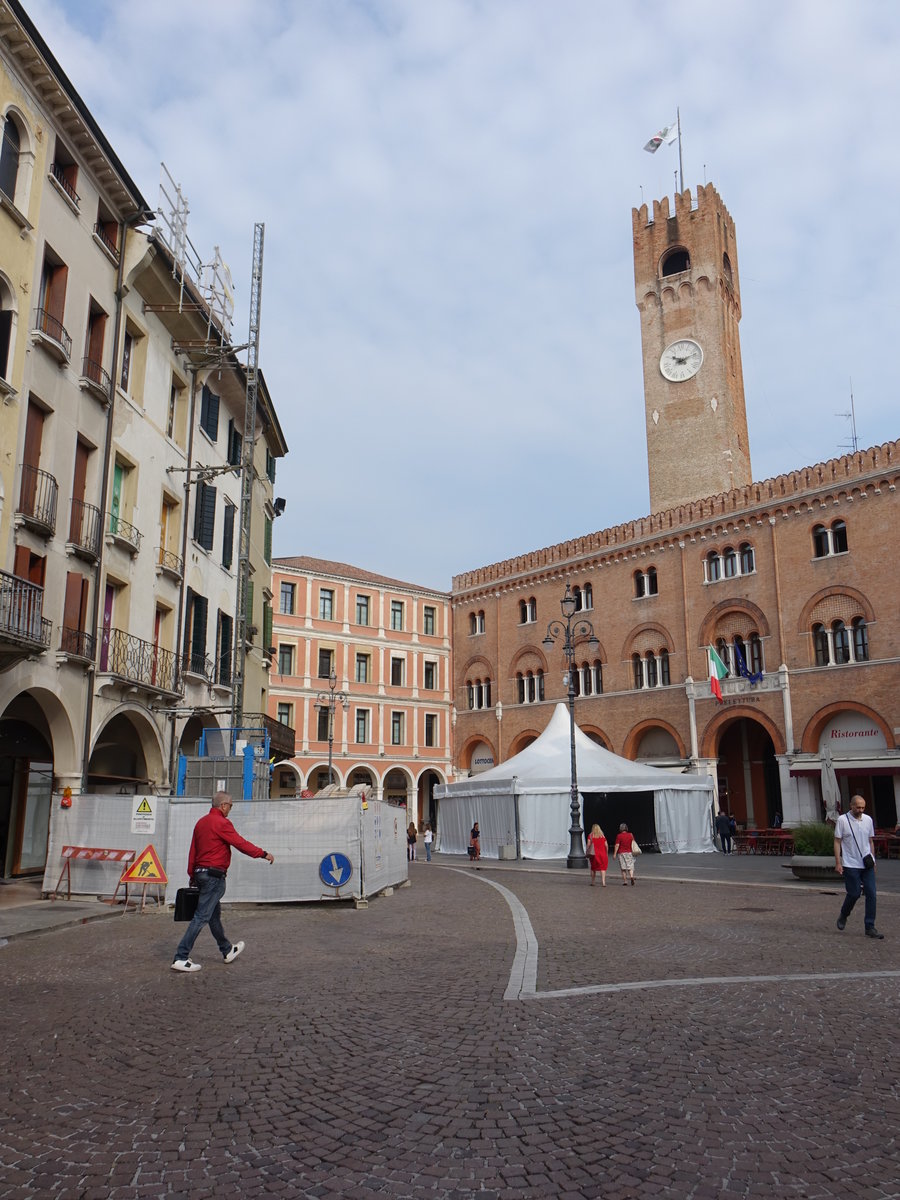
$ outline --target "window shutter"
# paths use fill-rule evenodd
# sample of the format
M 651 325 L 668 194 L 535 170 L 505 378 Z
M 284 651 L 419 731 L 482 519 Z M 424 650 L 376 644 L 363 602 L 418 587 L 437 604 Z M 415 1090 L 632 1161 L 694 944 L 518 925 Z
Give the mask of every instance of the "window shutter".
M 201 412 L 200 425 L 213 441 L 217 441 L 220 398 L 204 384 L 201 395 Z
M 223 530 L 223 541 L 222 564 L 227 568 L 231 567 L 233 560 L 233 542 L 234 526 L 235 506 L 226 503 L 224 511 Z
M 273 617 L 272 608 L 269 603 L 265 603 L 263 610 L 263 647 L 266 649 L 272 645 L 273 625 Z
M 248 580 L 246 598 L 247 596 L 246 607 L 246 620 L 248 625 L 253 625 L 254 591 L 254 580 Z
M 267 565 L 271 565 L 272 557 L 272 545 L 273 523 L 271 518 L 265 517 L 264 542 L 264 557 Z
M 194 529 L 194 539 L 207 550 L 212 550 L 214 537 L 216 496 L 216 489 L 204 482 L 200 482 L 198 489 Z
M 208 600 L 205 596 L 195 595 L 193 599 L 193 613 L 191 647 L 191 666 L 194 671 L 201 674 L 205 673 L 208 607 Z

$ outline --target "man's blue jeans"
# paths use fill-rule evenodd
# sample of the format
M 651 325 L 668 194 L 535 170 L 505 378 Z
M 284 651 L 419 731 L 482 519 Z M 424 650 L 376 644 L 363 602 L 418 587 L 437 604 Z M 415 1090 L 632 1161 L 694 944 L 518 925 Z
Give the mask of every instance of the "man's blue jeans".
M 232 944 L 226 936 L 222 925 L 220 901 L 226 890 L 226 879 L 211 876 L 204 871 L 198 871 L 194 877 L 200 891 L 196 912 L 188 926 L 175 953 L 175 960 L 189 959 L 194 942 L 201 931 L 207 924 L 223 956 L 231 950 Z
M 839 915 L 845 920 L 849 916 L 859 897 L 861 892 L 865 894 L 865 908 L 864 923 L 866 929 L 875 927 L 876 913 L 876 876 L 875 867 L 861 869 L 844 866 L 843 873 L 846 895 Z

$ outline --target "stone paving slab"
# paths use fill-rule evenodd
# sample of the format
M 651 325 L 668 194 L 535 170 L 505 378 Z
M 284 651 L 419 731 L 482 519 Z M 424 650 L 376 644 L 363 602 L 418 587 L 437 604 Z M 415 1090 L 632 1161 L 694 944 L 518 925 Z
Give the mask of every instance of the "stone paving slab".
M 790 889 L 647 882 L 646 886 L 589 888 L 585 876 L 547 873 L 495 873 L 525 906 L 538 943 L 538 989 L 765 971 L 773 980 L 504 1001 L 516 948 L 510 905 L 474 871 L 413 864 L 410 886 L 359 911 L 334 905 L 237 908 L 226 914 L 226 930 L 248 950 L 226 967 L 207 933 L 197 944 L 201 973 L 182 977 L 167 969 L 180 929 L 162 915 L 85 924 L 11 942 L 0 951 L 6 1070 L 0 1101 L 0 1196 L 135 1200 L 145 1197 L 271 1196 L 388 1198 L 655 1197 L 895 1197 L 900 1195 L 900 1100 L 894 1032 L 899 982 L 874 971 L 900 971 L 900 902 L 883 897 L 879 919 L 889 939 L 867 943 L 856 912 L 843 936 L 833 926 L 838 897 Z M 795 983 L 776 978 L 799 964 L 824 977 Z

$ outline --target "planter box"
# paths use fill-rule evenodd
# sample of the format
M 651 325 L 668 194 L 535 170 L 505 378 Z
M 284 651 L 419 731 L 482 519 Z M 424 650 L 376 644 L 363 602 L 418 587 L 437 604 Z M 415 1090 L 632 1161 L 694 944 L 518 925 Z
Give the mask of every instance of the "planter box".
M 791 858 L 790 867 L 795 877 L 805 881 L 834 883 L 842 880 L 835 869 L 834 858 L 831 856 L 811 856 L 795 855 Z

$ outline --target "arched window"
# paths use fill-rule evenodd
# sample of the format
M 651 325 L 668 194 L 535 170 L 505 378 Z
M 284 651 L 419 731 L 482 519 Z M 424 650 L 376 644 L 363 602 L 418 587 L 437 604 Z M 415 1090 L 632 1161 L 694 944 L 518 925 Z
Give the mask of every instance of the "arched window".
M 583 607 L 586 609 L 592 609 L 593 605 L 592 590 L 592 585 L 589 583 L 585 583 L 583 590 Z
M 645 577 L 643 572 L 639 570 L 634 572 L 634 594 L 636 598 L 642 598 L 645 594 Z
M 751 672 L 757 674 L 763 672 L 763 649 L 761 640 L 758 633 L 754 631 L 749 635 L 748 646 L 749 654 L 748 665 Z
M 653 651 L 648 651 L 645 656 L 646 672 L 646 687 L 651 688 L 658 686 L 657 660 Z
M 524 704 L 526 696 L 525 689 L 525 679 L 521 672 L 516 674 L 517 694 L 518 703 Z
M 721 559 L 716 551 L 710 551 L 707 556 L 706 560 L 707 564 L 707 578 L 709 582 L 718 581 L 721 577 Z
M 851 660 L 849 635 L 844 622 L 838 619 L 833 622 L 831 627 L 834 647 L 834 661 L 839 664 L 844 664 Z
M 15 204 L 21 142 L 20 131 L 11 113 L 7 113 L 4 123 L 2 134 L 2 148 L 0 148 L 0 188 L 10 201 Z
M 725 639 L 720 637 L 716 641 L 716 650 L 723 663 L 728 670 L 729 675 L 733 674 L 732 670 L 730 649 Z
M 814 557 L 819 558 L 829 555 L 829 543 L 828 532 L 824 526 L 820 524 L 813 527 L 812 533 L 813 541 Z
M 853 656 L 856 662 L 868 661 L 869 657 L 867 627 L 864 618 L 855 618 L 852 622 Z
M 690 269 L 690 257 L 686 249 L 676 249 L 668 253 L 663 260 L 661 268 L 661 273 L 664 278 L 668 276 L 686 271 Z
M 633 681 L 635 689 L 640 689 L 644 686 L 643 679 L 643 670 L 641 656 L 637 653 L 632 654 L 633 676 Z
M 526 676 L 527 690 L 527 701 L 530 703 L 534 703 L 536 696 L 534 672 L 529 671 Z
M 812 630 L 814 646 L 815 662 L 817 666 L 824 666 L 830 664 L 830 657 L 828 637 L 825 628 L 822 624 L 815 624 Z
M 489 680 L 485 680 L 483 687 L 484 707 L 491 707 L 491 684 Z
M 544 690 L 544 675 L 543 670 L 538 670 L 536 678 L 537 678 L 537 699 L 540 701 L 544 701 L 545 697 Z
M 579 669 L 573 665 L 572 670 L 571 680 L 574 694 L 576 697 L 581 695 L 581 677 Z
M 669 686 L 670 682 L 669 663 L 669 654 L 667 649 L 663 648 L 660 652 L 659 657 L 659 678 L 660 686 Z
M 469 710 L 473 710 L 475 706 L 475 701 L 474 688 L 471 682 L 466 682 L 467 698 L 467 706 Z
M 738 566 L 736 553 L 732 547 L 726 547 L 722 554 L 724 571 L 724 576 L 727 578 L 734 577 L 737 573 Z
M 593 690 L 595 694 L 603 694 L 602 666 L 599 659 L 592 664 L 593 682 Z
M 470 614 L 469 621 L 469 629 L 470 635 L 475 635 L 477 632 L 477 620 L 476 615 L 474 612 Z
M 536 622 L 537 618 L 537 603 L 535 598 L 531 597 L 528 601 L 528 620 L 531 622 Z
M 582 592 L 580 587 L 576 585 L 572 590 L 572 594 L 575 601 L 575 611 L 579 611 L 583 608 L 582 599 Z
M 740 545 L 740 574 L 745 575 L 755 572 L 755 559 L 753 547 L 749 542 L 745 542 Z
M 521 600 L 519 606 L 519 619 L 521 624 L 528 623 L 528 612 L 527 601 Z
M 832 554 L 846 553 L 848 550 L 848 543 L 846 523 L 843 520 L 839 519 L 833 522 L 831 528 Z
M 583 695 L 591 695 L 593 692 L 593 681 L 590 663 L 585 662 L 580 669 L 581 683 L 581 691 Z
M 828 529 L 823 525 L 815 525 L 812 531 L 814 554 L 815 559 L 848 552 L 848 539 L 846 523 L 840 519 L 836 519 Z
M 646 573 L 646 594 L 650 596 L 658 594 L 658 587 L 657 572 L 656 568 L 651 566 Z
M 477 615 L 477 632 L 482 635 L 485 631 L 485 614 L 483 610 L 480 610 Z

